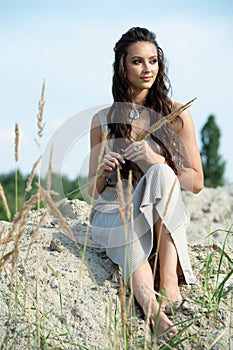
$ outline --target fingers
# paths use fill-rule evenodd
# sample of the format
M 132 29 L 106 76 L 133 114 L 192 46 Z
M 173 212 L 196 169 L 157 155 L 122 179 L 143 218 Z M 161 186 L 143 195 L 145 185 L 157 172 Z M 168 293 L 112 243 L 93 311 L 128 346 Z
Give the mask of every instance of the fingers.
M 128 160 L 132 160 L 136 161 L 142 159 L 142 157 L 145 152 L 145 142 L 143 141 L 139 142 L 134 142 L 128 146 L 124 155 Z
M 118 167 L 121 169 L 123 167 L 120 165 L 125 163 L 125 161 L 121 155 L 117 153 L 113 152 L 109 152 L 108 154 L 104 155 L 102 162 L 102 166 L 103 170 L 108 171 L 110 172 L 114 170 Z

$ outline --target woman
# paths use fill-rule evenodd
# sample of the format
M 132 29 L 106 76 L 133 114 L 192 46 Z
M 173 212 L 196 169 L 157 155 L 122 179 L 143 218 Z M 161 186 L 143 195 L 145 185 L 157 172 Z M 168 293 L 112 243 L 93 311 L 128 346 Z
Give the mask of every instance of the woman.
M 187 251 L 186 230 L 188 216 L 181 197 L 181 188 L 197 193 L 203 188 L 203 172 L 192 119 L 188 109 L 183 112 L 172 122 L 165 125 L 145 138 L 143 136 L 150 126 L 179 106 L 168 97 L 170 86 L 165 70 L 165 61 L 162 49 L 157 44 L 155 34 L 144 28 L 135 27 L 126 32 L 115 45 L 115 58 L 112 90 L 114 102 L 110 109 L 101 110 L 93 117 L 91 129 L 91 150 L 89 170 L 89 180 L 96 179 L 95 185 L 89 185 L 89 193 L 95 196 L 91 219 L 93 239 L 104 246 L 109 257 L 121 268 L 125 281 L 132 290 L 136 299 L 151 322 L 151 327 L 158 318 L 157 338 L 163 342 L 168 341 L 177 331 L 167 316 L 169 304 L 182 299 L 179 287 L 179 269 L 186 283 L 195 283 Z M 117 167 L 121 172 L 123 193 L 126 207 L 131 202 L 131 213 L 130 217 L 125 214 L 126 220 L 123 225 L 119 209 L 118 187 L 115 175 Z M 161 306 L 157 301 L 154 289 L 155 278 L 150 261 L 155 251 L 158 246 L 158 263 L 155 268 L 159 267 L 159 287 L 162 297 Z M 100 160 L 102 135 L 106 125 L 108 126 L 108 136 L 103 155 Z M 132 172 L 131 185 L 127 181 L 130 168 Z

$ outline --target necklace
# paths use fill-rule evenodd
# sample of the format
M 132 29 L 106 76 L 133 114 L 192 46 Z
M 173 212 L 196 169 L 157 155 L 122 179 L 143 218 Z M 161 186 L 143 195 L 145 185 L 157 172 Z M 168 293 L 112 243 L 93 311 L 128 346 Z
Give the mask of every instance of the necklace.
M 139 118 L 140 118 L 140 114 L 144 108 L 144 106 L 141 106 L 141 107 L 137 109 L 133 107 L 130 111 L 129 114 L 129 118 L 135 120 Z

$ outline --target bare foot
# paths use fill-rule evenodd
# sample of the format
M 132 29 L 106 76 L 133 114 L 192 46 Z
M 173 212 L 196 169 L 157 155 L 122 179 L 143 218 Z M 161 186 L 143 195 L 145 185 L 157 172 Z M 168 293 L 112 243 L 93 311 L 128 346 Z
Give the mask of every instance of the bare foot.
M 165 314 L 164 312 L 160 311 L 158 315 L 150 316 L 150 324 L 152 332 L 156 335 L 157 342 L 158 344 L 162 344 L 168 341 L 173 336 L 177 333 L 177 329 L 168 318 Z
M 166 307 L 175 302 L 178 301 L 182 300 L 182 296 L 179 287 L 175 285 L 171 285 L 164 287 L 166 286 L 161 287 L 160 292 L 160 293 L 162 297 L 162 300 L 161 307 L 163 311 Z
M 177 333 L 177 329 L 172 323 L 166 315 L 161 309 L 156 299 L 151 300 L 151 301 L 146 303 L 146 309 L 144 309 L 144 312 L 147 316 L 149 320 L 150 326 L 153 333 L 156 337 L 158 343 L 163 343 L 168 341 L 171 337 Z

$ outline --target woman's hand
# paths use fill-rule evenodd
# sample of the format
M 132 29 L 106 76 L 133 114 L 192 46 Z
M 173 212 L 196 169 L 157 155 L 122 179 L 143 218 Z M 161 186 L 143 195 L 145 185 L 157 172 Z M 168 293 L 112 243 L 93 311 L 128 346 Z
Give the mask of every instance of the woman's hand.
M 114 152 L 110 152 L 106 154 L 105 154 L 100 165 L 100 170 L 106 172 L 111 172 L 115 170 L 118 166 L 121 170 L 122 166 L 120 165 L 125 163 L 125 161 L 122 156 L 118 153 Z
M 147 168 L 153 165 L 159 163 L 165 163 L 165 158 L 159 154 L 153 151 L 153 150 L 146 141 L 142 140 L 143 141 L 134 142 L 129 145 L 126 150 L 124 156 L 127 159 L 132 161 L 136 163 L 139 162 L 139 163 L 142 168 L 144 163 Z

